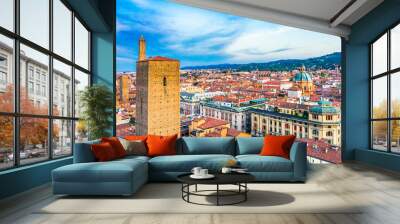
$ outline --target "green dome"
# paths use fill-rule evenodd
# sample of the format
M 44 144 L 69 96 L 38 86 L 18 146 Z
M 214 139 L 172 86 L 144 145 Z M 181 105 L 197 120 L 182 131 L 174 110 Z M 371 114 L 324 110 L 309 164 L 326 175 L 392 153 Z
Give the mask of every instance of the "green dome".
M 304 71 L 301 71 L 297 73 L 294 77 L 293 81 L 297 82 L 302 81 L 307 81 L 311 82 L 312 80 L 311 75 Z
M 311 82 L 312 82 L 312 78 L 310 74 L 308 74 L 305 70 L 305 66 L 303 65 L 300 69 L 300 71 L 294 76 L 293 81 L 298 82 L 304 81 Z

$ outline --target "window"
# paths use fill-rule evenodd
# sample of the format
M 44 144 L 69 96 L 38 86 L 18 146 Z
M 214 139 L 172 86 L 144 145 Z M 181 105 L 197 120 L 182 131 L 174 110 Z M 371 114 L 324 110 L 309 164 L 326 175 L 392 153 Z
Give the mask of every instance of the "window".
M 29 79 L 33 80 L 34 78 L 34 71 L 32 70 L 34 70 L 32 66 L 29 66 L 28 75 L 29 73 Z
M 89 86 L 89 74 L 87 74 L 78 70 L 75 70 L 75 95 L 74 93 L 75 99 L 75 117 L 79 117 L 81 113 L 80 102 L 80 96 L 82 91 L 88 86 Z
M 7 83 L 7 74 L 3 71 L 0 70 L 0 85 L 5 86 Z
M 167 85 L 167 79 L 164 75 L 163 80 L 163 86 L 166 87 Z
M 14 81 L 13 75 L 14 77 L 12 66 L 9 66 L 10 62 L 6 58 L 13 58 L 13 53 L 14 47 L 13 40 L 4 36 L 0 34 L 0 45 L 3 45 L 0 49 L 0 112 L 14 112 Z M 2 12 L 2 9 L 0 9 L 0 12 Z
M 41 118 L 21 117 L 20 120 L 19 152 L 20 162 L 22 165 L 25 164 L 37 162 L 48 159 L 49 155 L 48 128 L 48 119 Z
M 75 19 L 75 62 L 80 66 L 86 69 L 89 69 L 89 33 L 87 30 L 80 21 L 76 18 Z
M 59 0 L 53 0 L 53 43 L 53 51 L 57 54 L 67 59 L 71 60 L 72 46 L 72 25 L 71 21 L 72 17 L 72 12 Z
M 58 157 L 62 156 L 69 155 L 72 153 L 72 121 L 70 120 L 64 120 L 56 119 L 58 120 L 53 120 L 53 136 L 53 140 L 52 138 L 53 144 L 53 157 Z
M 400 25 L 398 25 L 393 28 L 388 30 L 370 45 L 371 57 L 371 73 L 370 77 L 371 87 L 371 130 L 371 149 L 389 152 L 400 153 L 400 94 L 398 90 L 400 83 Z
M 43 86 L 42 84 L 42 91 L 41 92 L 42 96 L 46 97 L 46 86 Z
M 0 115 L 0 137 L 1 135 L 0 142 L 0 170 L 12 167 L 14 164 L 14 140 L 13 142 L 14 135 L 14 131 L 13 133 L 14 126 L 13 117 Z
M 0 26 L 11 31 L 15 30 L 14 29 L 14 19 L 13 21 L 14 13 L 14 0 L 1 0 L 0 15 Z
M 29 83 L 28 81 L 28 92 L 29 94 L 33 94 L 34 92 L 34 83 L 30 81 Z
M 69 86 L 72 85 L 72 67 L 61 62 L 55 59 L 53 61 L 53 114 L 58 116 L 65 117 L 72 117 L 72 93 L 71 89 L 64 87 L 65 83 L 69 83 Z M 62 112 L 61 107 L 67 108 Z M 67 99 L 64 99 L 65 95 Z M 60 96 L 60 101 L 58 100 Z
M 85 140 L 86 133 L 85 124 L 78 123 L 79 113 L 74 113 L 74 102 L 80 98 L 74 95 L 90 84 L 90 32 L 76 16 L 74 11 L 61 0 L 0 0 L 0 26 L 8 30 L 0 29 L 0 149 L 0 170 L 12 168 L 71 155 L 76 135 Z M 74 37 L 73 30 L 74 24 L 78 25 Z M 76 62 L 71 55 L 77 55 Z M 19 21 L 14 29 L 14 21 Z M 72 48 L 75 41 L 76 50 Z M 19 88 L 14 88 L 17 82 Z M 13 59 L 18 57 L 19 61 Z
M 49 0 L 34 0 L 36 1 L 28 0 L 20 0 L 20 31 L 22 36 L 39 45 L 47 49 L 49 48 L 49 13 L 45 13 L 49 11 Z
M 5 68 L 7 67 L 7 59 L 6 55 L 0 55 L 0 67 Z

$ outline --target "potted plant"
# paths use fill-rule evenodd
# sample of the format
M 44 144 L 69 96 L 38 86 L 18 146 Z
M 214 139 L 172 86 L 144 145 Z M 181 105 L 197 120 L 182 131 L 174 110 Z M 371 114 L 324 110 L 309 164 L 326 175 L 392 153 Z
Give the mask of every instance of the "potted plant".
M 104 85 L 100 84 L 96 84 L 85 88 L 80 94 L 80 101 L 79 105 L 82 110 L 81 119 L 80 124 L 84 123 L 87 128 L 89 140 L 98 139 L 98 138 L 110 136 L 109 130 L 112 126 L 113 106 L 114 108 L 113 97 L 113 93 Z

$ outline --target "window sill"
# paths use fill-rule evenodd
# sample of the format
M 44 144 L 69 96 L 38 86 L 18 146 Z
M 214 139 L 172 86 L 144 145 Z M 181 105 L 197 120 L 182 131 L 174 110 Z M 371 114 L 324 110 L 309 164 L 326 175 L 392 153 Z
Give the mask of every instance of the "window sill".
M 66 156 L 68 157 L 64 157 L 57 159 L 49 160 L 32 164 L 22 166 L 13 168 L 5 169 L 7 170 L 0 171 L 0 176 L 8 174 L 25 170 L 33 168 L 38 167 L 45 165 L 49 165 L 50 164 L 64 161 L 69 160 L 71 159 L 72 161 L 73 156 Z

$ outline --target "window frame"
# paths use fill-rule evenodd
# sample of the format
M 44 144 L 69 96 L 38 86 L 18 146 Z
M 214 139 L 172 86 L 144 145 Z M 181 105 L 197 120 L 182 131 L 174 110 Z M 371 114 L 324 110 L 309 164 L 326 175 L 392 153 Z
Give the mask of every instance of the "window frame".
M 13 166 L 0 168 L 0 172 L 40 163 L 52 160 L 57 160 L 68 157 L 73 155 L 75 139 L 75 130 L 76 122 L 80 118 L 75 116 L 75 109 L 73 105 L 75 104 L 75 85 L 73 85 L 75 81 L 75 68 L 89 76 L 89 81 L 88 85 L 92 86 L 92 73 L 91 69 L 92 61 L 91 53 L 92 47 L 91 39 L 92 35 L 92 31 L 82 18 L 79 15 L 65 0 L 59 0 L 67 9 L 71 11 L 71 16 L 70 20 L 71 24 L 71 58 L 67 59 L 53 51 L 53 31 L 54 33 L 53 24 L 54 19 L 53 8 L 53 0 L 48 0 L 49 6 L 49 45 L 48 49 L 20 35 L 20 0 L 13 0 L 13 6 L 14 14 L 13 20 L 14 30 L 12 31 L 0 26 L 0 35 L 12 39 L 14 47 L 12 57 L 13 57 L 12 72 L 14 83 L 14 89 L 13 112 L 4 112 L 0 111 L 0 116 L 12 117 L 13 121 Z M 47 87 L 48 95 L 48 113 L 45 115 L 21 113 L 20 108 L 20 47 L 22 44 L 48 56 L 48 83 Z M 20 118 L 42 118 L 47 119 L 48 125 L 48 133 L 47 140 L 49 144 L 47 145 L 48 157 L 40 161 L 31 163 L 21 164 L 20 153 Z M 71 67 L 71 76 L 72 108 L 71 116 L 59 116 L 53 115 L 53 59 L 57 60 Z M 53 139 L 53 121 L 62 120 L 71 121 L 71 154 L 59 156 L 53 156 L 54 148 L 52 143 Z M 88 63 L 89 61 L 88 70 L 75 63 L 75 18 L 81 23 L 88 32 Z M 27 81 L 30 75 L 27 73 Z
M 395 68 L 391 69 L 391 60 L 392 62 L 391 53 L 391 32 L 395 27 L 400 26 L 400 21 L 398 21 L 389 27 L 383 32 L 379 35 L 368 44 L 369 50 L 369 114 L 369 149 L 373 151 L 384 152 L 394 154 L 400 154 L 400 152 L 396 152 L 392 151 L 392 125 L 392 121 L 396 121 L 400 120 L 400 117 L 393 117 L 392 114 L 391 81 L 393 76 L 400 72 L 400 67 Z M 385 118 L 373 118 L 373 81 L 384 77 L 386 78 L 387 94 L 387 102 L 386 109 L 387 113 Z M 387 68 L 385 72 L 374 75 L 373 72 L 373 44 L 385 35 L 387 35 L 387 64 Z M 374 148 L 373 127 L 373 122 L 380 122 L 378 121 L 386 122 L 387 129 L 386 132 L 387 137 L 386 142 L 386 150 L 381 150 Z

